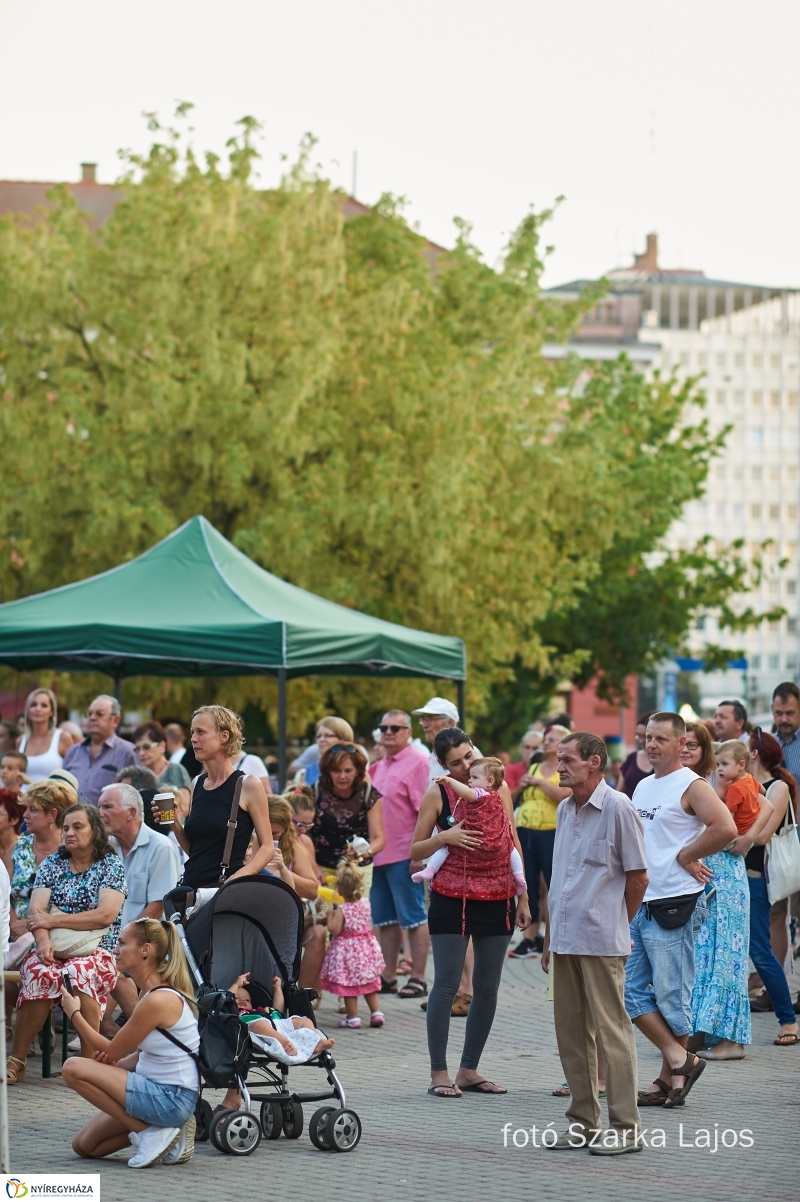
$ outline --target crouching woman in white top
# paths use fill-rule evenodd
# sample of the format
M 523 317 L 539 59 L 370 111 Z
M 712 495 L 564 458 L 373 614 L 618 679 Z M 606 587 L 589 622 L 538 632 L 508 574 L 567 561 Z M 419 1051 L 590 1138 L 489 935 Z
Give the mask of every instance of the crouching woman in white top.
M 95 1058 L 70 1058 L 62 1065 L 63 1081 L 101 1111 L 80 1128 L 71 1145 L 78 1155 L 87 1159 L 105 1157 L 132 1144 L 135 1150 L 128 1167 L 147 1167 L 163 1159 L 168 1164 L 184 1163 L 192 1156 L 194 1142 L 194 1111 L 198 1096 L 199 1072 L 194 1056 L 200 1044 L 191 979 L 180 939 L 173 925 L 162 920 L 140 918 L 123 927 L 115 955 L 120 973 L 131 976 L 141 995 L 128 1021 L 112 1041 L 103 1037 L 81 1017 L 79 996 L 63 991 L 61 1005 Z M 169 1039 L 165 1031 L 189 1050 L 184 1050 Z

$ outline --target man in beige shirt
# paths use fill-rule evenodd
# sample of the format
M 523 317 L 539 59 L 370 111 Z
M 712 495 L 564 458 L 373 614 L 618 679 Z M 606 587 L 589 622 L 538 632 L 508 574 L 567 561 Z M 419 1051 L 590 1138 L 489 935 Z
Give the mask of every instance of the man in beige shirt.
M 637 1101 L 637 1065 L 634 1032 L 624 1004 L 625 963 L 631 947 L 629 923 L 639 908 L 648 883 L 642 823 L 628 797 L 607 785 L 603 775 L 607 760 L 605 742 L 590 732 L 576 732 L 565 737 L 558 746 L 559 783 L 572 791 L 558 806 L 548 924 L 541 964 L 547 972 L 552 953 L 555 1026 L 559 1052 L 571 1097 L 566 1115 L 571 1127 L 551 1147 L 562 1149 L 587 1147 L 592 1154 L 609 1155 L 642 1150 L 636 1138 L 640 1122 Z M 596 1035 L 600 1037 L 605 1058 L 610 1132 L 600 1138 L 601 1115 L 597 1093 L 597 1062 Z

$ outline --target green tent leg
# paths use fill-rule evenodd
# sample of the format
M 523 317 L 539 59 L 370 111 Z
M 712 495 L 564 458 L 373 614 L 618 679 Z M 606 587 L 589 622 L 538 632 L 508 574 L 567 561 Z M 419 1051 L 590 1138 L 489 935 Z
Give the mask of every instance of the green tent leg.
M 281 667 L 278 671 L 278 768 L 279 788 L 282 793 L 286 786 L 287 764 L 287 682 L 286 669 Z

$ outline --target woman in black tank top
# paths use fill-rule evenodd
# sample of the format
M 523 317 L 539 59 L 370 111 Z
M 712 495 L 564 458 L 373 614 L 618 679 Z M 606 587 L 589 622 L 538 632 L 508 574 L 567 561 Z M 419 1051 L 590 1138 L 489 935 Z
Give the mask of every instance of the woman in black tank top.
M 236 714 L 222 706 L 204 706 L 196 711 L 192 720 L 192 744 L 195 755 L 206 770 L 194 781 L 191 811 L 183 827 L 176 817 L 173 829 L 179 844 L 188 855 L 183 874 L 183 884 L 196 888 L 213 888 L 219 884 L 229 819 L 237 781 L 243 778 L 232 850 L 226 877 L 256 874 L 271 861 L 275 853 L 271 830 L 267 796 L 260 780 L 233 769 L 232 761 L 240 754 L 243 742 L 241 722 Z M 260 847 L 246 865 L 243 861 L 254 830 Z

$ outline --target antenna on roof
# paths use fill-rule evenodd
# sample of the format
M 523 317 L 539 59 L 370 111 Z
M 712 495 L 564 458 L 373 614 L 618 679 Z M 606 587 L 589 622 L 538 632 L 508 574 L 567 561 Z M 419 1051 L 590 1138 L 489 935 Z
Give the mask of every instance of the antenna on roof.
M 352 179 L 352 186 L 351 195 L 354 199 L 356 198 L 357 178 L 357 166 L 358 154 L 357 149 L 354 149 L 353 156 Z

